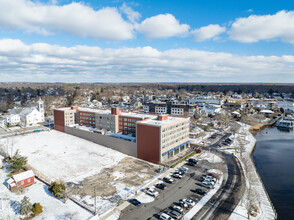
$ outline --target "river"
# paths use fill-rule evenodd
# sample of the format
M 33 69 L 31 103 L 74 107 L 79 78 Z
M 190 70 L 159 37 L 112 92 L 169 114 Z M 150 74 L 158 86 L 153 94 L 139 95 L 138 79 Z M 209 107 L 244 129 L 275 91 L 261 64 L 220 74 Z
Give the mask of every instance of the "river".
M 253 155 L 254 163 L 275 208 L 278 214 L 278 219 L 284 220 L 287 219 L 294 219 L 294 131 L 289 132 L 281 131 L 275 127 L 273 128 L 267 128 L 261 131 L 255 136 L 257 140 L 256 147 Z

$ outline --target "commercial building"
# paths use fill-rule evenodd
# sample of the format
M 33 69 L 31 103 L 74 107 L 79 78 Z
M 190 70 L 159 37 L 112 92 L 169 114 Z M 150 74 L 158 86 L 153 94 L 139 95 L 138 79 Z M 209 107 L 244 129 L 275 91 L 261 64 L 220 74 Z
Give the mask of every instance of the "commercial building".
M 94 134 L 99 139 L 103 140 L 104 145 L 112 147 L 110 143 L 116 143 L 110 138 L 117 137 L 124 139 L 124 144 L 125 148 L 128 148 L 125 143 L 127 139 L 130 143 L 130 150 L 136 144 L 135 154 L 138 158 L 155 163 L 161 163 L 173 158 L 179 153 L 189 148 L 189 118 L 170 117 L 167 115 L 154 115 L 140 114 L 132 112 L 122 112 L 117 108 L 113 108 L 109 110 L 92 109 L 88 108 L 72 107 L 70 108 L 62 108 L 54 110 L 54 119 L 55 129 L 64 132 L 70 131 L 74 134 L 78 136 L 78 130 L 73 131 L 74 124 L 78 124 L 81 126 L 87 126 L 92 133 L 91 138 L 92 141 Z M 98 129 L 107 131 L 109 136 L 105 135 L 103 136 L 93 133 L 93 129 Z M 84 135 L 85 138 L 90 137 L 89 135 Z M 115 133 L 119 133 L 121 134 L 112 135 Z M 107 138 L 109 138 L 109 142 L 107 142 Z M 99 143 L 99 140 L 94 141 Z M 66 127 L 72 127 L 69 129 Z
M 78 107 L 70 107 L 66 108 L 62 108 L 54 109 L 54 126 L 55 130 L 61 131 L 64 132 L 65 130 L 65 126 L 68 126 L 76 124 L 78 120 L 77 121 L 77 116 L 76 114 Z
M 197 106 L 193 104 L 188 104 L 185 102 L 183 102 L 171 100 L 171 101 L 162 102 L 160 101 L 154 101 L 148 102 L 144 104 L 143 108 L 145 112 L 150 112 L 158 114 L 168 114 L 182 116 L 186 115 L 193 116 L 197 110 Z
M 186 150 L 190 146 L 189 135 L 189 118 L 184 118 L 170 117 L 167 115 L 161 115 L 154 119 L 149 119 L 142 121 L 137 122 L 137 152 L 138 158 L 156 163 L 160 163 L 172 158 L 182 151 Z

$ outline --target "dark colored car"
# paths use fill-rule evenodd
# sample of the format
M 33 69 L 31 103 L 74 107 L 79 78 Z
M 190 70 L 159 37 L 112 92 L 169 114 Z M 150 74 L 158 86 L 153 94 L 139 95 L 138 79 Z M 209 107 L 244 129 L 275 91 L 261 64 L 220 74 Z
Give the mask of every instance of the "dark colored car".
M 196 193 L 200 194 L 201 195 L 206 195 L 207 193 L 203 190 L 199 188 L 197 190 L 196 188 Z
M 139 200 L 135 199 L 131 199 L 128 201 L 132 204 L 136 206 L 140 206 L 141 204 L 141 202 Z
M 173 179 L 165 177 L 163 179 L 164 182 L 172 184 L 174 182 Z
M 158 184 L 157 184 L 154 186 L 160 189 L 163 190 L 166 188 L 166 185 L 162 183 Z
M 192 162 L 188 162 L 187 164 L 186 162 L 186 165 L 191 166 L 195 166 L 196 164 Z
M 189 158 L 188 161 L 189 162 L 193 162 L 191 163 L 197 164 L 199 162 L 197 160 L 193 158 Z

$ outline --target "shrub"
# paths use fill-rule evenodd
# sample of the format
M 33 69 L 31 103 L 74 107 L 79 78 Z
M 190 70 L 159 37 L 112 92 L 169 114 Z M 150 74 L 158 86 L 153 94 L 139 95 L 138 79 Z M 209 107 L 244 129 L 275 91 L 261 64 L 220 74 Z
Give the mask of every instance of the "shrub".
M 32 212 L 35 214 L 39 214 L 43 212 L 43 209 L 41 208 L 43 208 L 40 203 L 34 203 L 33 205 Z
M 200 148 L 196 148 L 195 151 L 195 153 L 198 153 L 196 154 L 201 153 L 201 149 Z
M 24 196 L 25 197 L 21 200 L 20 209 L 20 214 L 23 215 L 27 215 L 31 212 L 32 208 L 32 204 L 30 202 L 28 197 Z
M 8 160 L 9 167 L 8 168 L 9 170 L 13 172 L 17 172 L 24 168 L 27 163 L 27 157 L 22 156 L 19 154 L 19 150 L 17 150 L 12 158 Z
M 61 199 L 65 197 L 65 193 L 66 185 L 65 187 L 64 183 L 60 182 L 61 183 L 56 182 L 52 182 L 49 187 L 49 190 L 56 198 Z

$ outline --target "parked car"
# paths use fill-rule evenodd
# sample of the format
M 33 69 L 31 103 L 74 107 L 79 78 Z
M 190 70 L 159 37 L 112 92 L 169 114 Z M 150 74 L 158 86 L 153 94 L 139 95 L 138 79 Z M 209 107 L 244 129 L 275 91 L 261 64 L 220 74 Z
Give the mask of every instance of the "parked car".
M 188 208 L 189 207 L 188 204 L 187 204 L 181 200 L 179 202 L 180 206 L 184 208 Z
M 131 199 L 128 201 L 132 204 L 136 206 L 140 206 L 141 204 L 141 202 L 139 200 L 135 199 Z
M 216 178 L 215 178 L 211 176 L 207 175 L 204 179 L 204 181 L 214 182 L 215 183 L 216 182 Z
M 180 166 L 179 171 L 182 172 L 186 173 L 189 169 L 186 167 L 181 167 Z
M 160 189 L 163 190 L 166 188 L 166 185 L 162 183 L 158 183 L 160 184 L 157 184 L 154 186 Z
M 172 178 L 168 177 L 164 177 L 163 180 L 164 182 L 172 184 L 174 181 Z
M 197 160 L 193 158 L 189 158 L 188 161 L 189 162 L 193 162 L 191 163 L 197 164 L 199 162 Z
M 159 194 L 156 190 L 152 189 L 148 189 L 147 191 L 146 189 L 146 194 L 147 194 L 154 197 L 158 197 L 159 195 Z
M 181 213 L 178 212 L 174 210 L 173 211 L 169 211 L 165 213 L 167 214 L 173 218 L 176 219 L 180 219 L 181 217 Z
M 172 177 L 179 179 L 182 179 L 183 176 L 179 174 L 175 173 L 173 173 Z
M 178 174 L 182 176 L 186 175 L 185 174 L 184 172 L 179 171 L 175 171 L 174 174 Z
M 159 218 L 159 220 L 173 220 L 173 218 L 167 214 L 166 213 L 162 213 Z
M 196 164 L 192 162 L 188 162 L 187 164 L 186 162 L 186 165 L 191 166 L 195 166 Z
M 201 185 L 207 188 L 212 188 L 213 186 L 211 183 L 207 182 L 202 182 Z
M 183 200 L 179 200 L 185 203 L 190 207 L 194 206 L 195 204 L 195 202 L 193 200 L 189 199 L 181 199 Z
M 180 213 L 184 212 L 183 211 L 183 208 L 179 206 L 175 205 L 174 206 L 173 205 L 171 209 L 176 211 Z
M 199 188 L 196 189 L 196 193 L 197 193 L 201 195 L 206 195 L 207 193 L 203 190 Z

